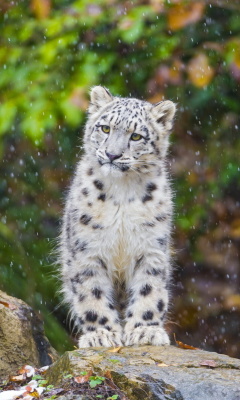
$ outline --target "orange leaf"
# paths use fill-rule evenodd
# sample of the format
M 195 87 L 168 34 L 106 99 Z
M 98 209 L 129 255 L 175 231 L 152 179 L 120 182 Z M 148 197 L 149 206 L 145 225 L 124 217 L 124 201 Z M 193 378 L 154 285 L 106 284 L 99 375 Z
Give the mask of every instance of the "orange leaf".
M 14 382 L 21 382 L 25 380 L 26 378 L 26 374 L 23 374 L 15 376 L 10 376 L 9 379 L 9 381 Z
M 198 365 L 202 366 L 206 366 L 211 368 L 215 368 L 217 367 L 217 363 L 213 360 L 205 360 L 203 361 Z
M 75 377 L 74 376 L 74 381 L 77 383 L 84 383 L 89 381 L 89 377 L 93 375 L 93 371 L 91 369 L 86 375 L 82 375 Z
M 105 377 L 110 380 L 113 381 L 113 379 L 110 371 L 108 370 L 107 370 L 104 375 L 104 377 Z
M 29 395 L 34 398 L 39 398 L 40 397 L 39 393 L 35 390 L 30 393 L 31 392 L 25 392 L 23 395 L 24 398 L 24 394 L 28 395 L 29 397 Z
M 51 0 L 31 0 L 31 8 L 33 12 L 38 19 L 43 19 L 49 16 L 51 9 Z
M 122 346 L 120 346 L 115 348 L 114 348 L 110 350 L 107 351 L 114 353 L 117 353 L 121 350 Z
M 6 302 L 0 300 L 0 304 L 4 305 L 6 307 L 11 309 L 12 310 L 16 309 L 17 307 L 14 305 L 10 303 Z
M 104 375 L 105 379 L 106 377 L 106 382 L 108 386 L 115 390 L 119 388 L 115 385 L 115 384 L 112 377 L 111 372 L 108 370 L 107 370 Z
M 209 61 L 207 56 L 203 53 L 200 53 L 191 59 L 189 63 L 187 68 L 188 74 L 190 80 L 196 87 L 201 88 L 209 84 L 212 79 L 214 75 L 214 71 L 212 67 L 209 65 Z
M 172 30 L 177 30 L 190 24 L 196 22 L 201 19 L 202 16 L 204 11 L 205 6 L 203 3 L 197 2 L 196 3 L 183 5 L 182 4 L 178 4 L 170 8 L 168 12 L 168 27 Z
M 198 350 L 198 348 L 182 343 L 184 342 L 178 341 L 176 339 L 175 332 L 174 334 L 174 339 L 178 347 L 182 348 L 183 349 Z

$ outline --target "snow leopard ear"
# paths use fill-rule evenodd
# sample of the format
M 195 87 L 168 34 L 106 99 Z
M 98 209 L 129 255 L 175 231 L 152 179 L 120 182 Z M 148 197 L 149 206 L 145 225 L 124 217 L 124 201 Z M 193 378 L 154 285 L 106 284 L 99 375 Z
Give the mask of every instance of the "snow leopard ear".
M 90 94 L 90 98 L 89 113 L 94 113 L 96 112 L 108 103 L 112 101 L 113 101 L 113 97 L 109 91 L 105 88 L 101 86 L 97 86 L 93 87 Z
M 172 130 L 173 120 L 176 110 L 176 106 L 172 101 L 166 100 L 168 101 L 162 101 L 154 105 L 151 109 L 152 114 L 157 124 L 161 124 L 163 128 L 167 131 Z

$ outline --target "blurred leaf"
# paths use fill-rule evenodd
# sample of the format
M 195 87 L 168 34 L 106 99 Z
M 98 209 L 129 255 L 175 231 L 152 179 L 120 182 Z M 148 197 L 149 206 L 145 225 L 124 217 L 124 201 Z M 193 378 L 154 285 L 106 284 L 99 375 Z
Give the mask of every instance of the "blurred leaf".
M 17 111 L 16 108 L 14 101 L 6 101 L 2 104 L 0 104 L 0 135 L 7 132 L 9 130 L 10 130 L 15 117 Z
M 214 75 L 214 69 L 210 66 L 208 57 L 203 53 L 199 53 L 193 58 L 192 58 L 188 64 L 187 70 L 188 72 L 188 76 L 190 80 L 196 87 L 201 88 L 207 86 L 211 81 Z
M 51 9 L 51 0 L 31 0 L 31 8 L 33 12 L 37 17 L 37 18 L 42 19 L 46 18 L 49 16 Z
M 212 360 L 205 360 L 203 361 L 198 365 L 203 366 L 204 366 L 212 368 L 216 368 L 217 366 L 217 365 L 216 361 Z
M 169 8 L 167 15 L 168 19 L 168 26 L 172 31 L 177 30 L 182 28 L 188 25 L 196 22 L 202 18 L 204 12 L 205 6 L 202 2 L 196 2 L 192 4 L 190 3 L 184 5 L 180 3 Z

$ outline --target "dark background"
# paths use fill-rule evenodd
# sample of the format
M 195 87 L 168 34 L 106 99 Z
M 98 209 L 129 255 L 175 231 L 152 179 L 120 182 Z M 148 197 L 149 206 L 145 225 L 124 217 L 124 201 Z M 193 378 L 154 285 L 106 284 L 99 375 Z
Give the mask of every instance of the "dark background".
M 33 307 L 44 321 L 47 335 L 55 348 L 61 352 L 73 348 L 68 331 L 67 311 L 61 304 L 54 253 L 65 196 L 76 161 L 81 153 L 81 142 L 90 86 L 97 84 L 106 85 L 115 95 L 134 96 L 156 102 L 166 98 L 178 103 L 178 112 L 173 133 L 169 162 L 171 168 L 175 207 L 174 235 L 175 251 L 175 270 L 172 288 L 172 308 L 167 326 L 172 338 L 174 332 L 177 339 L 194 346 L 240 357 L 240 279 L 239 256 L 240 232 L 240 138 L 239 134 L 240 114 L 240 7 L 238 1 L 230 0 L 197 1 L 123 0 L 71 1 L 30 0 L 15 1 L 1 0 L 0 5 L 0 267 L 0 288 L 10 294 L 23 299 Z

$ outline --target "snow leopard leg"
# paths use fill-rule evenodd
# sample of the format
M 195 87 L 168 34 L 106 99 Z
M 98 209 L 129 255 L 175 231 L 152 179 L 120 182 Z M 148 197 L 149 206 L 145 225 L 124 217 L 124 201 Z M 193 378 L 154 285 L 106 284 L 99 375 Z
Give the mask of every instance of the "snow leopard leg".
M 128 346 L 129 345 L 149 344 L 156 345 L 164 345 L 170 343 L 169 338 L 163 326 L 168 306 L 168 290 L 166 286 L 169 279 L 169 267 L 164 256 L 162 258 L 162 262 L 157 265 L 146 257 L 142 257 L 140 261 L 136 263 L 135 270 L 131 282 L 129 282 L 129 300 L 126 312 L 124 334 L 124 344 Z
M 82 334 L 79 339 L 78 345 L 80 348 L 89 347 L 101 347 L 99 346 L 109 347 L 122 345 L 122 328 L 120 324 L 118 313 L 114 304 L 113 287 L 110 279 L 108 275 L 106 266 L 99 258 L 97 262 L 86 263 L 86 265 L 78 265 L 73 263 L 63 277 L 64 284 L 63 289 L 66 301 L 71 305 L 73 315 L 77 324 L 81 328 Z

